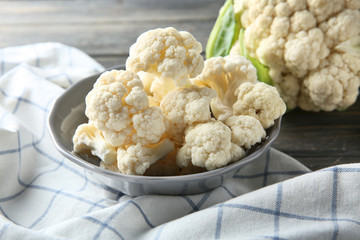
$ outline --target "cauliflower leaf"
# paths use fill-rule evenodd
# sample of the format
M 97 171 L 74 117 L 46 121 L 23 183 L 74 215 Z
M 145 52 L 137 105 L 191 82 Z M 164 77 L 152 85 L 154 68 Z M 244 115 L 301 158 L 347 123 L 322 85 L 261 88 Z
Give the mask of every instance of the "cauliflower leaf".
M 215 56 L 224 56 L 228 55 L 235 41 L 238 39 L 240 27 L 238 23 L 239 23 L 239 15 L 236 15 L 234 12 L 233 0 L 227 0 L 224 5 L 220 10 L 219 15 L 211 32 L 207 43 L 206 50 L 206 58 L 208 59 Z

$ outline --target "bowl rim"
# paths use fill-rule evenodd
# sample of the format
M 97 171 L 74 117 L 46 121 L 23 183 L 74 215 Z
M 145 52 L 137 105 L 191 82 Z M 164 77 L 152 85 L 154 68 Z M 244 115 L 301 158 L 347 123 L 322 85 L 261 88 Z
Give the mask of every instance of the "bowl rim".
M 160 182 L 171 182 L 200 180 L 225 174 L 235 170 L 257 158 L 267 150 L 275 139 L 276 139 L 280 132 L 282 116 L 275 120 L 274 125 L 270 128 L 275 128 L 270 133 L 265 140 L 263 140 L 259 148 L 235 162 L 220 168 L 199 173 L 175 176 L 155 176 L 133 175 L 124 174 L 104 169 L 91 163 L 69 151 L 63 144 L 58 132 L 56 132 L 56 127 L 52 124 L 55 118 L 57 118 L 56 109 L 60 106 L 63 99 L 67 98 L 70 93 L 85 81 L 89 81 L 99 77 L 103 72 L 96 74 L 94 74 L 75 83 L 68 88 L 56 98 L 51 106 L 47 119 L 47 125 L 50 136 L 57 150 L 65 157 L 74 163 L 98 174 L 109 177 L 116 177 L 123 181 L 132 182 L 137 182 L 139 183 L 145 181 L 150 184 Z M 123 69 L 124 65 L 120 65 L 104 70 L 106 71 L 114 69 Z

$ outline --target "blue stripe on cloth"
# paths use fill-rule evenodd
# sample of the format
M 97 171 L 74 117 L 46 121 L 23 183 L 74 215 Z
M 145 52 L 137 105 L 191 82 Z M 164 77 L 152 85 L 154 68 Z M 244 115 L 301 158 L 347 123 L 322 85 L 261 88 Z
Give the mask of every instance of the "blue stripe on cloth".
M 8 222 L 4 224 L 0 230 L 0 239 L 2 239 L 2 237 L 11 224 Z
M 39 68 L 40 68 L 40 59 L 39 54 L 37 48 L 37 44 L 34 45 L 35 59 L 35 66 Z
M 19 165 L 19 169 L 17 178 L 20 185 L 24 187 L 24 189 L 23 189 L 17 193 L 7 197 L 0 199 L 0 202 L 3 202 L 11 200 L 17 197 L 22 194 L 25 190 L 29 188 L 32 189 L 36 189 L 54 193 L 62 195 L 71 198 L 75 199 L 79 201 L 84 202 L 90 205 L 94 205 L 100 207 L 105 208 L 106 206 L 101 205 L 83 198 L 64 192 L 60 191 L 60 193 L 58 190 L 43 186 L 37 185 L 32 184 L 37 178 L 44 174 L 49 172 L 54 171 L 54 169 L 43 172 L 36 176 L 30 183 L 26 183 L 22 180 L 20 176 L 22 165 L 21 147 L 20 136 L 19 132 L 17 132 L 18 138 L 18 146 L 19 150 L 18 151 Z M 61 166 L 57 166 L 56 170 L 58 168 Z
M 358 173 L 360 172 L 360 168 L 350 167 L 352 168 L 346 167 L 337 167 L 336 171 L 339 173 Z M 328 168 L 319 170 L 319 172 L 334 172 L 334 167 L 330 167 L 332 168 Z
M 93 185 L 114 194 L 118 194 L 118 191 L 115 190 L 107 187 L 103 185 L 89 180 L 82 174 L 73 168 L 72 168 L 66 164 L 63 164 L 62 162 L 55 158 L 47 154 L 39 148 L 36 146 L 44 139 L 46 128 L 46 123 L 47 115 L 45 114 L 44 117 L 44 125 L 42 135 L 39 141 L 33 141 L 32 144 L 25 145 L 23 148 L 33 147 L 36 151 L 50 160 L 58 164 L 61 162 L 61 165 L 68 170 L 69 170 L 88 181 Z M 17 101 L 22 101 L 31 104 L 36 107 L 37 107 L 45 113 L 47 113 L 49 112 L 48 108 L 56 96 L 53 96 L 47 104 L 47 107 L 45 108 L 29 100 L 15 96 L 8 95 L 5 91 L 0 88 L 0 92 L 1 92 L 7 97 L 11 97 L 16 98 L 19 100 Z M 0 151 L 0 155 L 8 154 L 18 152 L 21 150 L 18 148 L 16 149 L 11 149 L 4 151 Z
M 311 171 L 268 171 L 267 174 L 267 176 L 272 175 L 291 175 L 295 176 L 304 174 L 311 173 Z M 257 173 L 259 174 L 249 175 L 236 175 L 232 178 L 245 179 L 250 179 L 262 177 L 264 176 L 264 173 Z
M 188 183 L 184 183 L 186 184 L 183 184 L 181 191 L 180 189 L 180 194 L 178 195 L 183 195 L 187 192 L 188 188 Z
M 186 200 L 192 208 L 192 209 L 189 213 L 189 214 L 194 212 L 198 211 L 214 191 L 215 189 L 212 190 L 207 192 L 203 194 L 203 195 L 199 202 L 196 204 L 192 201 L 190 197 L 186 196 L 182 196 L 182 198 Z
M 73 84 L 73 80 L 69 77 L 69 75 L 64 72 L 62 73 L 57 74 L 47 77 L 46 78 L 46 79 L 51 81 L 52 79 L 57 78 L 63 76 L 67 79 L 68 83 L 71 85 Z
M 274 225 L 274 231 L 275 239 L 278 239 L 279 235 L 280 223 L 280 211 L 282 202 L 283 184 L 281 183 L 280 182 L 277 186 L 276 204 L 275 210 Z
M 231 192 L 228 188 L 223 185 L 219 186 L 224 189 L 230 196 L 234 198 L 235 197 L 237 196 Z
M 269 168 L 270 158 L 270 152 L 271 152 L 269 148 L 266 152 L 266 158 L 264 171 L 263 186 L 266 186 L 267 184 L 267 180 Z
M 93 238 L 93 240 L 99 239 L 99 238 L 101 234 L 104 230 L 106 227 L 107 229 L 109 225 L 112 220 L 119 214 L 128 206 L 129 206 L 131 202 L 129 201 L 122 203 L 120 207 L 109 216 L 105 221 L 106 222 L 101 222 L 99 230 L 97 232 Z
M 91 201 L 87 199 L 80 197 L 77 196 L 66 192 L 59 192 L 60 195 L 64 196 L 80 201 L 84 203 L 86 203 L 90 205 L 95 205 L 96 207 L 105 208 L 107 207 L 104 205 L 102 205 L 96 202 Z M 34 185 L 30 185 L 29 188 L 35 189 L 42 190 L 54 193 L 58 192 L 56 191 L 58 190 L 42 186 Z
M 126 195 L 124 193 L 119 191 L 116 197 L 116 199 L 118 202 L 121 198 L 122 197 Z
M 124 238 L 120 233 L 120 232 L 108 224 L 101 221 L 93 217 L 89 216 L 83 216 L 82 219 L 84 219 L 101 226 L 111 231 L 115 234 L 121 239 L 125 239 Z
M 71 70 L 74 68 L 73 57 L 73 53 L 72 55 L 73 49 L 72 47 L 68 47 L 68 52 L 69 62 L 69 66 Z M 65 73 L 64 73 L 70 85 L 74 84 L 73 83 L 73 82 L 69 76 Z
M 1 206 L 0 204 L 0 211 L 3 216 L 4 217 L 9 220 L 13 223 L 18 225 L 20 224 L 16 224 L 18 223 L 14 221 L 10 219 L 10 218 L 6 213 Z
M 181 196 L 182 198 L 186 200 L 186 202 L 188 202 L 190 206 L 191 206 L 193 210 L 191 212 L 190 210 L 190 214 L 192 212 L 198 211 L 199 210 L 196 204 L 187 196 Z
M 281 238 L 277 236 L 260 236 L 260 238 L 268 239 L 279 240 L 287 240 L 289 239 L 283 238 Z
M 72 54 L 73 48 L 72 47 L 68 47 L 68 51 L 69 65 L 68 65 L 70 68 L 71 69 L 74 67 L 73 62 L 73 58 Z
M 48 213 L 51 208 L 54 201 L 59 194 L 62 190 L 58 190 L 53 196 L 44 212 L 38 217 L 40 218 L 38 218 L 31 224 L 29 226 L 30 229 L 35 227 L 37 224 L 41 222 Z
M 5 50 L 1 49 L 0 50 L 0 78 L 5 72 L 5 66 L 4 55 L 3 51 Z
M 333 240 L 337 239 L 339 232 L 339 225 L 337 219 L 337 197 L 338 179 L 338 167 L 334 167 L 333 170 L 333 181 L 332 188 L 333 190 L 332 195 L 331 208 L 332 218 L 334 225 L 334 230 L 332 238 Z
M 65 76 L 69 84 L 72 85 L 74 83 L 72 79 L 68 76 L 69 75 L 64 72 L 64 76 Z
M 0 91 L 5 97 L 12 98 L 13 98 L 18 101 L 17 104 L 17 105 L 21 102 L 27 103 L 37 108 L 46 113 L 50 112 L 49 111 L 49 110 L 30 100 L 26 99 L 22 97 L 16 96 L 11 95 L 6 92 L 1 88 L 0 87 Z M 14 108 L 17 109 L 17 107 Z
M 90 206 L 87 212 L 88 213 L 89 213 L 93 212 L 96 207 L 95 204 L 91 206 Z M 102 199 L 101 199 L 95 202 L 97 204 L 107 201 L 108 200 L 104 198 Z
M 69 75 L 64 72 L 60 73 L 50 76 L 46 77 L 42 77 L 44 78 L 51 81 L 52 79 L 57 78 L 63 76 L 65 77 L 69 84 L 70 85 L 74 84 L 73 83 L 72 79 L 69 76 Z M 33 69 L 34 68 L 28 67 L 25 69 L 27 70 L 31 73 L 36 76 L 37 75 L 39 74 Z
M 146 215 L 142 209 L 137 203 L 132 200 L 129 201 L 139 210 L 145 221 L 149 227 L 154 228 L 155 226 L 151 223 Z
M 164 227 L 165 229 L 166 223 L 165 223 L 161 225 L 158 230 L 155 236 L 154 240 L 159 240 L 163 231 Z
M 214 191 L 214 190 L 207 192 L 203 195 L 201 199 L 197 205 L 197 208 L 200 209 L 201 209 L 201 208 L 206 201 Z
M 333 222 L 333 218 L 326 218 L 316 217 L 306 216 L 295 214 L 294 214 L 283 212 L 276 213 L 276 211 L 271 209 L 256 207 L 249 205 L 244 204 L 228 203 L 224 203 L 223 206 L 225 207 L 241 209 L 254 212 L 261 213 L 275 216 L 277 213 L 281 217 L 300 220 L 309 221 L 321 222 L 326 221 Z M 360 221 L 355 220 L 351 219 L 341 218 L 337 218 L 338 223 L 339 222 L 348 222 L 353 223 L 357 225 L 360 225 Z
M 83 186 L 78 189 L 77 192 L 80 192 L 85 190 L 88 185 L 89 182 L 86 172 L 85 168 L 83 171 L 84 181 L 85 179 Z
M 0 202 L 4 202 L 9 201 L 16 198 L 17 197 L 27 190 L 28 187 L 26 186 L 31 186 L 33 182 L 34 182 L 40 177 L 43 175 L 47 174 L 51 172 L 53 172 L 59 169 L 62 165 L 63 164 L 60 164 L 53 169 L 52 169 L 42 172 L 36 176 L 28 183 L 26 185 L 23 189 L 16 193 L 7 197 L 1 198 L 0 197 Z
M 118 191 L 108 187 L 104 185 L 90 180 L 84 176 L 84 175 L 74 168 L 70 167 L 68 164 L 64 163 L 64 161 L 65 157 L 60 160 L 51 156 L 43 151 L 39 148 L 36 146 L 43 140 L 41 139 L 37 141 L 33 140 L 33 142 L 32 143 L 21 146 L 21 148 L 17 148 L 0 151 L 0 156 L 8 154 L 19 153 L 20 149 L 23 150 L 32 147 L 39 153 L 45 157 L 58 165 L 55 169 L 47 171 L 41 173 L 37 176 L 35 176 L 34 180 L 33 180 L 29 182 L 31 183 L 35 180 L 42 175 L 52 171 L 56 170 L 60 167 L 62 167 L 67 170 L 71 172 L 84 179 L 94 186 L 104 190 L 113 194 L 122 194 L 123 196 L 123 193 L 119 193 Z M 26 190 L 26 188 L 19 192 L 10 196 L 6 198 L 0 198 L 0 202 L 5 201 L 7 201 L 15 198 Z
M 20 150 L 16 149 L 6 149 L 8 150 L 4 150 L 0 151 L 0 156 L 2 155 L 13 154 L 11 153 L 16 153 Z
M 215 239 L 220 239 L 222 225 L 223 213 L 223 204 L 220 204 L 216 206 L 218 207 L 217 217 L 215 231 Z
M 114 194 L 118 194 L 118 191 L 108 187 L 102 184 L 95 182 L 91 180 L 88 179 L 86 180 L 94 186 L 97 187 L 106 191 Z M 57 163 L 61 162 L 57 159 L 46 153 L 39 148 L 35 145 L 33 145 L 35 150 L 42 155 L 52 161 L 56 163 Z M 74 168 L 65 163 L 61 166 L 64 168 L 82 178 L 85 179 L 85 176 L 80 172 Z

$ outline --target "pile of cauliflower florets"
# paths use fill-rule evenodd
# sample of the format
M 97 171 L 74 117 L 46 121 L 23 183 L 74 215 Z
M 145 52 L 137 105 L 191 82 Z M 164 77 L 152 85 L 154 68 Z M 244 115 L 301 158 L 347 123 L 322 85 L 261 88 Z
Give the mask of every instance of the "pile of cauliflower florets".
M 74 151 L 81 154 L 91 154 L 101 159 L 100 167 L 125 174 L 146 175 L 175 175 L 192 173 L 219 168 L 242 158 L 250 147 L 266 138 L 265 130 L 274 124 L 274 120 L 284 114 L 286 107 L 276 88 L 258 81 L 255 68 L 248 60 L 241 56 L 215 57 L 205 61 L 201 55 L 202 46 L 190 33 L 170 28 L 151 30 L 143 33 L 131 47 L 129 56 L 126 62 L 126 70 L 105 71 L 98 79 L 86 97 L 86 108 L 85 113 L 90 121 L 78 127 L 73 138 Z

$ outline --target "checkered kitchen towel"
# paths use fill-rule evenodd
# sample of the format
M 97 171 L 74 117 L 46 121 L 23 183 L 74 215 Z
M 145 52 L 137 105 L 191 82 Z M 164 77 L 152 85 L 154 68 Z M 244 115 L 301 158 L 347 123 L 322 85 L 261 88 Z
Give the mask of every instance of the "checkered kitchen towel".
M 82 78 L 103 70 L 102 66 L 77 49 L 57 43 L 43 43 L 31 45 L 0 49 L 0 239 L 360 239 L 360 164 L 343 165 L 312 172 L 292 158 L 274 149 L 270 150 L 256 161 L 240 170 L 233 178 L 226 181 L 218 188 L 203 194 L 184 196 L 154 196 L 129 197 L 90 179 L 85 171 L 60 155 L 53 146 L 46 129 L 46 119 L 52 101 L 70 85 Z

